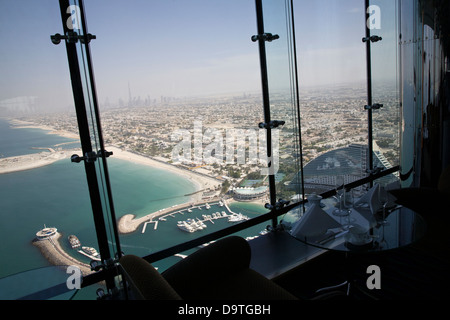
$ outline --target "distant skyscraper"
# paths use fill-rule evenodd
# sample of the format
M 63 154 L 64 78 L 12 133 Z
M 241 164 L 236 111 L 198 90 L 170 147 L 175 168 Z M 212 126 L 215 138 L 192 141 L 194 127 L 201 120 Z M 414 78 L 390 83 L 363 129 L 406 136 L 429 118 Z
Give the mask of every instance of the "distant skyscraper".
M 132 102 L 131 88 L 130 90 L 130 84 L 128 81 L 128 85 L 129 97 L 129 101 L 128 102 L 130 106 Z

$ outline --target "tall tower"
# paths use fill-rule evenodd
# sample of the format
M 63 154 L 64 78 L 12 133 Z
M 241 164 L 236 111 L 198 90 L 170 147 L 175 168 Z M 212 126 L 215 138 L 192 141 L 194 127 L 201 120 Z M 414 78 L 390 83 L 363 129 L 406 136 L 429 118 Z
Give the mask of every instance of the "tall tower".
M 132 104 L 132 98 L 130 86 L 130 83 L 128 82 L 129 99 L 128 104 L 130 107 Z

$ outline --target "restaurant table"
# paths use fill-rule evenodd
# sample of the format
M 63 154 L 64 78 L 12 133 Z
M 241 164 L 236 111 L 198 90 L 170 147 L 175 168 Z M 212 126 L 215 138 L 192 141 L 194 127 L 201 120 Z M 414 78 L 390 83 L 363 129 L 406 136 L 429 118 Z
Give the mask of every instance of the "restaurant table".
M 426 231 L 426 222 L 419 214 L 408 208 L 396 205 L 386 208 L 384 218 L 381 211 L 373 213 L 369 207 L 365 206 L 354 207 L 350 208 L 348 216 L 335 216 L 333 212 L 336 208 L 334 199 L 326 199 L 321 202 L 323 208 L 316 205 L 307 207 L 304 215 L 297 212 L 288 213 L 283 219 L 284 223 L 288 225 L 292 236 L 306 244 L 328 250 L 351 252 L 368 252 L 388 250 L 410 245 L 423 237 Z
M 283 218 L 282 224 L 294 238 L 306 244 L 326 250 L 341 252 L 345 254 L 347 273 L 347 281 L 338 285 L 319 289 L 317 292 L 340 287 L 346 285 L 348 295 L 350 290 L 350 285 L 353 281 L 351 271 L 354 256 L 363 253 L 379 252 L 396 249 L 410 245 L 423 237 L 426 231 L 426 222 L 419 214 L 408 208 L 399 206 L 392 202 L 384 206 L 375 204 L 369 200 L 367 203 L 355 201 L 348 207 L 343 209 L 348 210 L 349 214 L 344 216 L 338 216 L 332 213 L 338 208 L 342 209 L 340 202 L 335 198 L 328 198 L 314 204 L 306 204 L 304 209 L 300 207 L 287 213 Z

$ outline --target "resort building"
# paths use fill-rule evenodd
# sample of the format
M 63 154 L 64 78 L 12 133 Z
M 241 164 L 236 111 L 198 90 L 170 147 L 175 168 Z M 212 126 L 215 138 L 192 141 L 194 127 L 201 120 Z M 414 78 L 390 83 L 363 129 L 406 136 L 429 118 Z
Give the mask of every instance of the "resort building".
M 267 195 L 269 190 L 267 186 L 256 187 L 258 188 L 248 187 L 242 187 L 234 188 L 233 191 L 233 198 L 239 201 L 251 201 L 263 198 Z

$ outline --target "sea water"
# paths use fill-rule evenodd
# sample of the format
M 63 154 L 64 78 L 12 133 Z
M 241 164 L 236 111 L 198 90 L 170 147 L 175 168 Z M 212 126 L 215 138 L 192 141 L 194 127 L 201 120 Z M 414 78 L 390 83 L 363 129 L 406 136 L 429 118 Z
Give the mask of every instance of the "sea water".
M 71 249 L 67 237 L 72 234 L 76 235 L 84 246 L 98 247 L 89 195 L 83 163 L 72 163 L 68 158 L 43 167 L 0 175 L 0 278 L 13 274 L 50 265 L 37 248 L 32 245 L 36 232 L 44 227 L 56 227 L 62 235 L 60 242 L 66 251 L 81 261 L 89 263 L 89 259 Z M 189 194 L 196 190 L 190 180 L 179 175 L 160 169 L 117 159 L 113 156 L 108 159 L 108 163 L 115 210 L 117 219 L 126 214 L 132 214 L 138 217 L 166 208 L 189 201 Z M 120 235 L 121 250 L 125 253 L 143 256 L 221 229 L 231 225 L 225 218 L 205 222 L 208 228 L 194 233 L 188 233 L 177 228 L 177 222 L 189 218 L 202 218 L 202 214 L 210 214 L 222 211 L 226 208 L 213 204 L 210 209 L 193 209 L 191 213 L 185 212 L 166 217 L 166 221 L 159 221 L 156 231 L 153 224 L 148 224 L 143 234 L 141 225 L 135 233 Z M 48 148 L 61 143 L 70 142 L 70 139 L 57 136 L 40 129 L 12 129 L 7 121 L 0 119 L 0 157 L 19 155 L 35 152 L 32 147 Z M 240 212 L 251 218 L 267 211 L 261 206 L 245 203 L 234 203 L 229 206 L 232 211 Z M 170 257 L 154 264 L 159 270 L 163 270 L 180 259 L 180 257 Z M 241 236 L 256 236 L 264 227 L 266 223 L 239 232 Z

